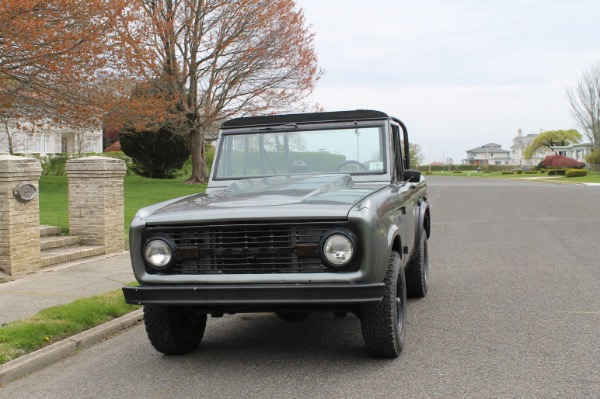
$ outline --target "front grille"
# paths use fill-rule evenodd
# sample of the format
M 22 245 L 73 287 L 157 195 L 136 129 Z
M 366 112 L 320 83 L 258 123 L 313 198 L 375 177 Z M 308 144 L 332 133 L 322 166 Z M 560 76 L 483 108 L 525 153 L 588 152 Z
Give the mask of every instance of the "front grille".
M 336 222 L 306 223 L 290 222 L 273 224 L 248 224 L 213 226 L 188 227 L 170 230 L 160 229 L 162 233 L 168 234 L 176 243 L 178 258 L 177 264 L 172 272 L 179 274 L 248 274 L 271 273 L 318 273 L 326 270 L 317 252 L 319 242 L 324 233 L 333 228 L 347 226 L 342 223 Z

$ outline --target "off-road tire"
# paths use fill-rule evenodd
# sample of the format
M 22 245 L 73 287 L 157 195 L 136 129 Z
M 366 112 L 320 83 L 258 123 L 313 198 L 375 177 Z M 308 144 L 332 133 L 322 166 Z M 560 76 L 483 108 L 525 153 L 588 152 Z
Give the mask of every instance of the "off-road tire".
M 190 352 L 197 348 L 201 341 L 205 330 L 207 318 L 206 314 L 200 312 L 193 307 L 185 306 L 144 305 L 144 319 L 147 335 L 153 347 L 158 351 L 166 355 L 182 355 Z
M 365 304 L 361 306 L 360 315 L 363 339 L 368 352 L 374 357 L 393 358 L 399 356 L 405 344 L 406 336 L 406 282 L 400 256 L 397 252 L 391 252 L 387 273 L 384 280 L 384 296 L 381 302 Z
M 414 257 L 411 260 L 406 270 L 407 296 L 410 298 L 421 298 L 426 296 L 429 286 L 429 270 L 428 251 L 427 236 L 425 232 L 422 231 L 418 246 L 416 249 Z

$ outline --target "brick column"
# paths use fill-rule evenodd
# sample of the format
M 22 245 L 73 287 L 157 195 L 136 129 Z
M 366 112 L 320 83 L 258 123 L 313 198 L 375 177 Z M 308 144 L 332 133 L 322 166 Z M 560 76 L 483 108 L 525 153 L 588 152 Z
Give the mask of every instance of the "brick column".
M 106 254 L 124 251 L 124 177 L 127 169 L 124 161 L 118 159 L 94 156 L 67 161 L 66 171 L 68 178 L 69 218 L 69 229 L 70 235 L 81 236 L 83 244 L 103 246 Z
M 39 180 L 42 170 L 40 160 L 8 155 L 0 155 L 0 270 L 10 275 L 24 274 L 40 269 L 40 233 L 39 210 Z

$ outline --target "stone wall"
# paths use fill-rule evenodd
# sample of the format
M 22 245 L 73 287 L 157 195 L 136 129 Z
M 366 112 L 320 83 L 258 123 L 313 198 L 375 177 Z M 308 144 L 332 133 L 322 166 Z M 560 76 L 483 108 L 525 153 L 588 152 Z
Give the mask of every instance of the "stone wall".
M 69 215 L 70 235 L 81 237 L 81 244 L 101 246 L 105 254 L 122 252 L 124 248 L 124 178 L 126 171 L 125 163 L 121 160 L 101 157 L 88 157 L 67 161 L 67 170 L 69 189 Z M 42 170 L 39 159 L 0 155 L 0 271 L 10 275 L 26 274 L 41 269 L 39 198 L 39 180 Z
M 39 187 L 39 180 L 42 170 L 39 160 L 8 155 L 0 155 L 0 270 L 10 275 L 23 274 L 40 269 L 40 245 L 39 198 L 37 194 Z
M 123 160 L 94 156 L 69 160 L 66 167 L 69 189 L 69 229 L 70 235 L 81 236 L 83 244 L 100 245 L 105 248 L 105 253 L 112 253 L 124 251 L 124 177 L 127 169 Z

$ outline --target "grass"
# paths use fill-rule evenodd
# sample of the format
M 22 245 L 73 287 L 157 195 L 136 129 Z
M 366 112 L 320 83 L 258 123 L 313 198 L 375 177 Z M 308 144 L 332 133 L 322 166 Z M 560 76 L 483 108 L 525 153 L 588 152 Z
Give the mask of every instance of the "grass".
M 142 207 L 177 197 L 203 192 L 207 185 L 190 185 L 185 183 L 184 178 L 176 179 L 150 179 L 137 176 L 126 176 L 124 182 L 124 215 L 125 235 L 127 236 L 130 222 L 137 211 Z M 69 224 L 68 217 L 68 185 L 66 176 L 41 176 L 39 193 L 40 223 L 50 225 L 59 226 L 64 232 L 68 231 Z
M 121 290 L 117 289 L 103 294 L 78 300 L 68 304 L 55 306 L 41 311 L 36 315 L 25 319 L 4 324 L 0 328 L 0 365 L 11 360 L 41 348 L 52 343 L 76 334 L 136 310 L 139 306 L 126 304 Z
M 539 173 L 535 174 L 529 174 L 521 173 L 523 174 L 502 175 L 501 172 L 497 172 L 487 173 L 471 171 L 463 171 L 462 173 L 444 172 L 434 172 L 433 175 L 442 176 L 458 176 L 469 177 L 484 178 L 507 179 L 530 179 L 535 178 L 541 181 L 556 181 L 572 183 L 600 183 L 600 172 L 590 171 L 587 176 L 579 177 L 567 178 L 563 176 L 549 176 L 546 174 Z

